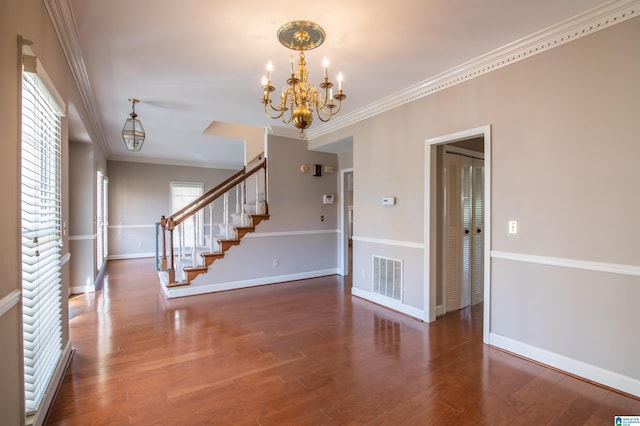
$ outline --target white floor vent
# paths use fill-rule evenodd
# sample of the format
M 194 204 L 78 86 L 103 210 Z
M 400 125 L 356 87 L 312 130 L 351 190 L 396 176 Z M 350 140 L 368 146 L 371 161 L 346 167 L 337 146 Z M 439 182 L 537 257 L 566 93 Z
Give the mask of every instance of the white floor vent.
M 402 261 L 400 260 L 382 257 L 373 255 L 373 271 L 372 275 L 373 279 L 373 292 L 396 300 L 401 301 L 402 299 L 403 280 L 402 273 Z

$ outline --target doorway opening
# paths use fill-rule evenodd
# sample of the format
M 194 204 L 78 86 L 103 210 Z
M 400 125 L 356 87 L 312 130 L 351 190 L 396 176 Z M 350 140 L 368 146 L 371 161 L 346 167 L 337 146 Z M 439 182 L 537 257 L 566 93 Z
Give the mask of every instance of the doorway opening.
M 489 322 L 490 316 L 490 188 L 491 141 L 490 126 L 484 126 L 427 140 L 425 147 L 425 188 L 427 188 L 425 212 L 425 321 L 434 321 L 438 315 L 483 302 L 483 340 L 488 343 L 490 326 Z
M 339 204 L 339 224 L 340 232 L 338 252 L 339 256 L 338 263 L 340 267 L 340 275 L 352 277 L 352 248 L 353 226 L 353 169 L 349 168 L 341 170 L 341 176 Z

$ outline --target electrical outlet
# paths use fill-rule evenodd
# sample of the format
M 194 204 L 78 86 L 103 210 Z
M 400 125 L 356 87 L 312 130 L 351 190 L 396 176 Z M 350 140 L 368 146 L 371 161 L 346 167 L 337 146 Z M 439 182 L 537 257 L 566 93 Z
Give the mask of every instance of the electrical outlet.
M 518 222 L 515 220 L 510 220 L 508 223 L 508 230 L 509 234 L 517 234 L 518 232 Z

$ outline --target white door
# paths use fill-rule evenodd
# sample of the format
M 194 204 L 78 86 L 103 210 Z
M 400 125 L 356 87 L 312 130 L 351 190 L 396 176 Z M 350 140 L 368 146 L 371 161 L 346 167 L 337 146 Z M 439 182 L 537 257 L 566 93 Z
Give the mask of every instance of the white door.
M 483 200 L 483 160 L 446 152 L 445 159 L 444 182 L 445 186 L 444 197 L 444 215 L 445 233 L 444 262 L 443 275 L 445 286 L 445 304 L 446 312 L 463 308 L 472 304 L 482 302 L 483 288 L 483 221 L 484 217 Z

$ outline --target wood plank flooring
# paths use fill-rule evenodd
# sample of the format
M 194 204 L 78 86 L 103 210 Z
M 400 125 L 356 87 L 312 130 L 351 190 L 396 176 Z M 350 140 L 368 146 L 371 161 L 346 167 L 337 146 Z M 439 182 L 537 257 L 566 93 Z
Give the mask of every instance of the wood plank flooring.
M 70 299 L 70 334 L 76 352 L 46 423 L 55 425 L 277 425 L 366 424 L 423 425 L 613 425 L 615 415 L 640 415 L 640 401 L 630 398 L 488 347 L 482 343 L 482 307 L 466 308 L 428 325 L 351 296 L 349 282 L 334 276 L 186 298 L 167 300 L 162 295 L 152 259 L 109 261 L 102 291 Z

